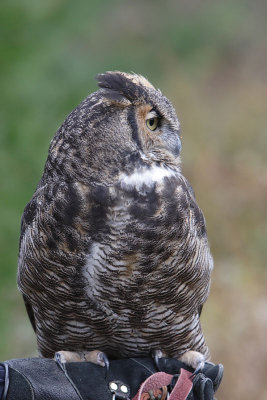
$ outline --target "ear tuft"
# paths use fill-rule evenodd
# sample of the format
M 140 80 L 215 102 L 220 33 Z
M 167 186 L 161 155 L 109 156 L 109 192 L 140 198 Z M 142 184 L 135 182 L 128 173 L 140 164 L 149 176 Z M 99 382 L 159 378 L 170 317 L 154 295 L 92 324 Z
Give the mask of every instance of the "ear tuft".
M 155 89 L 143 76 L 132 73 L 127 73 L 116 71 L 110 71 L 105 73 L 96 75 L 96 79 L 98 80 L 98 84 L 100 88 L 107 89 L 117 92 L 124 97 L 132 102 L 138 101 L 138 99 L 143 98 L 148 89 Z

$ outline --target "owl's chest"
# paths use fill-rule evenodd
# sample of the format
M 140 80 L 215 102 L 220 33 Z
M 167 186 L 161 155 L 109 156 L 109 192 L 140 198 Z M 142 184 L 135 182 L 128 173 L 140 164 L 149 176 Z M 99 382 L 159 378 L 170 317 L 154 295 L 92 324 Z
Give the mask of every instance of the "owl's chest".
M 120 228 L 124 225 L 127 232 L 132 232 L 129 225 L 129 221 L 132 227 L 142 227 L 143 234 L 147 230 L 151 230 L 155 221 L 160 225 L 166 224 L 166 217 L 174 213 L 178 210 L 168 208 L 168 203 L 174 200 L 176 203 L 176 190 L 179 185 L 176 173 L 165 168 L 155 166 L 151 168 L 144 168 L 135 172 L 130 175 L 126 175 L 122 174 L 113 189 L 115 193 L 115 203 L 109 208 L 108 213 L 109 222 L 110 226 L 118 226 Z M 140 236 L 141 231 L 137 232 Z
M 187 213 L 181 209 L 176 195 L 177 185 L 176 179 L 163 176 L 159 181 L 148 180 L 140 186 L 140 181 L 133 185 L 132 182 L 112 188 L 112 202 L 106 207 L 104 220 L 102 219 L 102 226 L 98 223 L 99 233 L 94 238 L 87 257 L 84 275 L 89 287 L 88 291 L 91 296 L 105 297 L 105 290 L 109 296 L 113 294 L 116 299 L 121 298 L 121 303 L 125 302 L 125 298 L 135 298 L 138 292 L 137 301 L 142 301 L 141 292 L 146 296 L 147 290 L 147 282 L 151 288 L 151 293 L 159 293 L 162 280 L 173 279 L 173 273 L 177 274 L 177 267 L 179 255 L 179 247 L 178 243 L 182 236 L 185 240 L 189 232 L 189 219 Z
M 93 241 L 88 255 L 87 266 L 92 267 L 96 273 L 100 274 L 104 271 L 104 279 L 108 277 L 110 272 L 114 276 L 126 277 L 130 275 L 130 271 L 138 270 L 144 257 L 148 257 L 148 255 L 155 255 L 155 251 L 159 240 L 163 240 L 167 231 L 167 226 L 164 227 L 162 209 L 163 203 L 155 186 L 146 191 L 128 190 L 115 189 L 116 194 L 113 198 L 112 204 L 107 207 L 105 213 L 105 218 L 101 218 L 98 225 L 98 230 L 93 237 Z
M 171 183 L 170 179 L 155 181 L 148 179 L 142 181 L 132 182 L 131 178 L 128 178 L 128 184 L 124 179 L 119 187 L 115 188 L 116 195 L 114 203 L 109 207 L 106 216 L 106 221 L 108 228 L 108 235 L 105 237 L 107 245 L 116 246 L 118 255 L 125 256 L 124 260 L 131 255 L 147 256 L 149 252 L 155 255 L 156 248 L 161 240 L 166 239 L 166 236 L 174 224 L 174 217 L 177 212 L 177 207 L 173 208 L 168 206 L 170 196 L 174 196 L 174 189 L 172 194 L 168 193 L 168 187 Z

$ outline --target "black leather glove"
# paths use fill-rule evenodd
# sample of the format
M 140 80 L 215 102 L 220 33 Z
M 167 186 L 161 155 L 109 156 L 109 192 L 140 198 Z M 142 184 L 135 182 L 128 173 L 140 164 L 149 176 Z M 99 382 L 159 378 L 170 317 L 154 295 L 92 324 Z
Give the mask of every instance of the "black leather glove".
M 137 392 L 141 384 L 151 375 L 159 371 L 174 375 L 178 375 L 181 367 L 192 372 L 186 365 L 175 359 L 160 358 L 156 367 L 153 358 L 135 358 L 116 360 L 111 360 L 108 370 L 100 366 L 87 362 L 68 363 L 62 366 L 53 360 L 41 358 L 7 360 L 5 363 L 0 364 L 0 400 L 93 400 L 132 399 Z M 193 387 L 186 400 L 213 400 L 214 394 L 222 380 L 223 368 L 221 364 L 215 365 L 207 362 L 202 372 L 193 377 Z M 129 393 L 114 394 L 110 387 L 110 382 L 119 381 L 127 387 Z

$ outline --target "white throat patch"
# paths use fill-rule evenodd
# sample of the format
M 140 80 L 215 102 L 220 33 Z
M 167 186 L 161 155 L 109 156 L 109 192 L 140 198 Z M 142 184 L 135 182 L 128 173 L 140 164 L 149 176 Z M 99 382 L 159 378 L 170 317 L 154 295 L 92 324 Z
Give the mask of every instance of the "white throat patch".
M 155 183 L 159 183 L 166 177 L 170 177 L 176 175 L 178 172 L 164 167 L 153 166 L 151 167 L 144 167 L 137 170 L 130 175 L 123 174 L 120 178 L 120 184 L 123 189 L 130 189 L 134 188 L 140 190 L 143 185 L 152 187 Z

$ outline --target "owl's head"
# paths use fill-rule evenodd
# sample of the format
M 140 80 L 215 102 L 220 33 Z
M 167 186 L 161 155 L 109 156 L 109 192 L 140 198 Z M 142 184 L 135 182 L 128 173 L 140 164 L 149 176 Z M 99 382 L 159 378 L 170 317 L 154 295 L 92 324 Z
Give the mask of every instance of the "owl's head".
M 121 172 L 130 173 L 142 166 L 146 165 L 151 166 L 155 165 L 175 169 L 179 168 L 180 161 L 179 156 L 181 148 L 181 142 L 179 132 L 179 122 L 175 111 L 171 103 L 160 91 L 155 89 L 143 76 L 114 71 L 96 75 L 100 89 L 86 98 L 67 118 L 57 132 L 50 146 L 46 169 L 57 174 L 61 173 L 70 177 L 85 180 L 110 180 Z

